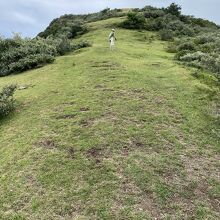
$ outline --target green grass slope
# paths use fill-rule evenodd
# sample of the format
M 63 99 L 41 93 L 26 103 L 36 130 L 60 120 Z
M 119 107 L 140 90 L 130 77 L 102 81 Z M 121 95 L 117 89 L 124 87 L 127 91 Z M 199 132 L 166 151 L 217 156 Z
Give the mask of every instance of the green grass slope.
M 57 58 L 55 63 L 38 69 L 0 79 L 0 86 L 12 83 L 23 85 L 33 85 L 28 88 L 16 91 L 17 111 L 7 119 L 0 121 L 0 219 L 157 219 L 218 219 L 220 190 L 219 179 L 219 139 L 216 118 L 216 103 L 210 99 L 211 90 L 191 76 L 191 70 L 180 66 L 173 61 L 173 55 L 165 52 L 166 43 L 156 40 L 153 33 L 117 29 L 118 42 L 116 51 L 110 52 L 108 46 L 109 29 L 121 19 L 117 18 L 89 24 L 90 32 L 80 38 L 91 41 L 94 46 Z

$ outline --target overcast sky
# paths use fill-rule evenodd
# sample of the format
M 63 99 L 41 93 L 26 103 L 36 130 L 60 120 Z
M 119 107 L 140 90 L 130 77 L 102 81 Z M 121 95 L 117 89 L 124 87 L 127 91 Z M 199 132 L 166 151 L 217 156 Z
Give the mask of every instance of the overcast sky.
M 170 3 L 175 2 L 181 5 L 183 9 L 184 14 L 194 15 L 197 17 L 205 18 L 214 21 L 220 25 L 220 0 L 0 0 L 0 35 L 8 37 L 12 36 L 12 32 L 20 33 L 24 36 L 31 37 L 36 36 L 40 32 L 45 29 L 52 20 L 53 19 L 59 17 L 64 14 L 76 14 L 94 12 L 101 10 L 107 7 L 114 8 L 119 8 L 142 7 L 146 5 L 160 6 L 168 6 Z

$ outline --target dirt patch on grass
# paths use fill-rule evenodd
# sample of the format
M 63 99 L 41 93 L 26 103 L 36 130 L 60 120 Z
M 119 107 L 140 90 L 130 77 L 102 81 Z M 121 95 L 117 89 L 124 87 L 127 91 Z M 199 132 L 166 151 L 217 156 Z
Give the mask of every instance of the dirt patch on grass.
M 131 140 L 132 146 L 134 146 L 136 148 L 144 148 L 145 145 L 144 144 L 141 140 L 137 139 L 133 139 Z
M 68 115 L 64 115 L 56 116 L 57 121 L 58 120 L 63 119 L 72 119 L 76 117 L 78 115 L 74 114 L 66 114 Z
M 81 107 L 80 110 L 81 112 L 85 112 L 90 111 L 90 108 L 88 107 Z
M 101 149 L 99 148 L 94 148 L 96 147 L 92 148 L 86 151 L 88 152 L 86 152 L 87 158 L 91 159 L 95 159 L 96 164 L 100 164 L 101 162 L 101 157 L 103 157 L 103 153 Z
M 48 139 L 44 139 L 40 141 L 35 143 L 34 144 L 35 147 L 40 147 L 48 149 L 53 149 L 57 148 L 57 146 L 54 140 Z
M 165 104 L 166 103 L 166 99 L 162 96 L 157 96 L 153 99 L 155 100 L 151 100 L 154 101 L 155 104 Z
M 144 93 L 145 91 L 143 89 L 139 88 L 134 88 L 136 89 L 132 89 L 131 92 L 136 93 Z
M 198 179 L 200 178 L 207 179 L 214 178 L 219 180 L 220 183 L 220 174 L 219 176 L 220 164 L 219 166 L 220 157 L 219 155 L 207 156 L 201 156 L 195 155 L 191 157 L 188 157 L 184 155 L 182 155 L 181 158 L 183 164 L 184 164 L 187 176 L 186 174 L 186 176 L 188 180 Z
M 141 139 L 136 138 L 132 138 L 130 139 L 126 142 L 124 144 L 123 149 L 122 147 L 121 152 L 122 156 L 126 156 L 125 157 L 129 155 L 130 153 L 135 151 L 136 150 L 145 150 L 145 149 L 147 150 L 145 143 L 140 140 Z
M 112 79 L 116 79 L 118 77 L 114 75 L 111 75 L 106 78 Z
M 99 68 L 105 70 L 112 70 L 117 69 L 122 66 L 120 64 L 116 62 L 106 61 L 102 61 L 100 62 L 93 62 L 91 65 L 91 67 L 95 68 Z
M 105 88 L 105 85 L 101 84 L 98 84 L 93 88 L 97 89 L 101 89 Z
M 108 92 L 113 92 L 114 90 L 115 89 L 105 88 L 102 90 Z
M 99 157 L 101 154 L 101 149 L 99 148 L 92 148 L 88 150 L 87 153 L 88 156 L 95 158 Z
M 63 105 L 70 106 L 75 105 L 73 104 L 77 104 L 73 101 L 69 102 L 64 102 Z
M 80 121 L 79 120 L 79 125 L 82 127 L 88 127 L 92 125 L 93 123 L 93 119 L 84 119 Z
M 56 90 L 52 90 L 51 93 L 58 94 L 60 92 Z
M 181 173 L 173 170 L 167 170 L 162 174 L 165 181 L 168 185 L 175 188 L 175 192 L 173 196 L 167 202 L 163 209 L 171 215 L 175 216 L 175 206 L 178 206 L 181 211 L 181 216 L 184 216 L 188 218 L 194 216 L 196 210 L 197 204 L 202 202 L 206 204 L 209 208 L 215 212 L 219 212 L 219 206 L 220 202 L 218 198 L 214 198 L 209 193 L 212 187 L 209 182 L 210 179 L 214 179 L 220 182 L 219 169 L 217 164 L 220 159 L 219 156 L 198 156 L 189 157 L 185 155 L 180 155 L 180 163 L 182 164 Z
M 162 63 L 152 63 L 151 66 L 159 67 L 162 66 Z
M 157 206 L 157 203 L 152 194 L 150 193 L 143 192 L 143 190 L 138 187 L 137 184 L 126 175 L 125 175 L 122 167 L 121 162 L 119 162 L 118 167 L 118 171 L 117 176 L 119 177 L 120 181 L 119 188 L 110 211 L 112 212 L 114 216 L 118 216 L 118 213 L 123 210 L 129 207 L 135 215 L 141 212 L 141 213 L 145 213 L 150 217 L 153 219 L 160 219 L 160 217 L 162 213 L 161 209 Z M 132 201 L 131 203 L 128 201 Z
M 113 112 L 105 112 L 99 116 L 95 118 L 86 118 L 79 121 L 78 124 L 82 127 L 89 127 L 94 126 L 94 127 L 99 125 L 100 123 L 104 124 L 103 123 L 109 124 L 107 125 L 111 124 L 115 125 L 118 121 L 117 115 Z
M 168 115 L 171 119 L 172 118 L 173 123 L 180 124 L 184 122 L 184 116 L 179 112 L 172 108 L 169 108 L 167 109 Z
M 162 219 L 163 213 L 162 215 L 162 210 L 160 210 L 160 209 L 157 205 L 156 201 L 151 197 L 153 196 L 147 195 L 140 197 L 140 202 L 137 204 L 135 206 L 137 210 L 144 211 L 145 213 L 149 213 L 150 216 L 155 219 Z

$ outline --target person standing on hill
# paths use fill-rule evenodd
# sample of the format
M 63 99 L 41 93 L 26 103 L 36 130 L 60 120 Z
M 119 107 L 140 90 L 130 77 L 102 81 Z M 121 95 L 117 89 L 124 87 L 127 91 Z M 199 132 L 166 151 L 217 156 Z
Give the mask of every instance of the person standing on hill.
M 115 29 L 112 29 L 111 33 L 109 35 L 110 49 L 110 50 L 114 50 L 115 46 L 115 41 L 117 40 L 115 34 Z

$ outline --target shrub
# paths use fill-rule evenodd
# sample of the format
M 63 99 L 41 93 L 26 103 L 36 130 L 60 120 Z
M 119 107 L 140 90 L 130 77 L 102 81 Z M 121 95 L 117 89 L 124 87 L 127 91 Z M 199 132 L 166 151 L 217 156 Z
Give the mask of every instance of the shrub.
M 159 32 L 160 38 L 161 40 L 166 41 L 170 41 L 174 39 L 174 35 L 172 31 L 170 30 L 164 29 Z
M 176 45 L 173 43 L 169 43 L 166 49 L 167 52 L 172 53 L 177 53 L 178 52 L 177 49 Z
M 82 48 L 89 47 L 92 45 L 88 42 L 86 41 L 82 41 L 84 42 L 81 42 L 72 46 L 72 49 L 75 50 L 81 49 Z
M 68 39 L 72 39 L 87 32 L 87 29 L 84 27 L 82 19 L 77 16 L 71 17 L 73 16 L 68 17 L 66 14 L 66 16 L 62 16 L 62 17 L 58 19 L 54 19 L 46 29 L 46 30 L 38 34 L 38 36 L 42 38 L 46 38 L 50 36 L 54 38 L 59 38 L 60 36 L 64 36 L 68 38 Z
M 49 37 L 46 39 L 38 37 L 34 39 L 23 39 L 19 37 L 11 39 L 0 39 L 0 48 L 3 50 L 0 50 L 0 76 L 5 76 L 14 73 L 18 73 L 27 70 L 35 68 L 40 67 L 47 64 L 47 63 L 51 63 L 55 60 L 55 56 L 59 55 L 63 55 L 70 51 L 78 49 L 84 47 L 90 46 L 89 42 L 82 42 L 73 46 L 69 40 L 65 35 L 58 38 Z
M 206 56 L 206 54 L 200 51 L 198 51 L 194 53 L 189 53 L 181 57 L 180 58 L 181 61 L 190 62 L 197 60 L 197 61 L 201 61 L 204 56 Z
M 16 87 L 15 85 L 12 85 L 4 87 L 0 93 L 0 118 L 2 118 L 6 116 L 12 111 L 13 111 L 14 107 L 14 102 L 13 95 L 16 89 Z
M 219 54 L 220 50 L 220 35 L 217 31 L 212 33 L 200 34 L 199 36 L 192 38 L 180 38 L 174 42 L 175 47 L 176 45 L 177 52 L 175 58 L 183 62 L 184 62 L 184 64 L 210 71 L 211 72 L 219 79 L 220 79 L 220 58 Z
M 165 20 L 166 26 L 165 24 L 165 28 L 173 31 L 173 33 L 174 31 L 176 36 L 192 36 L 194 35 L 194 31 L 191 27 L 186 25 L 182 22 L 179 20 L 172 20 L 171 22 L 170 18 L 168 18 Z
M 72 49 L 71 43 L 69 39 L 64 35 L 65 36 L 61 36 L 58 38 L 48 38 L 47 40 L 49 44 L 50 41 L 51 45 L 52 45 L 56 48 L 57 54 L 62 56 L 63 55 L 71 51 Z
M 212 72 L 216 75 L 216 77 L 220 79 L 220 56 L 217 54 L 209 54 L 198 51 L 193 53 L 188 53 L 184 55 L 179 57 L 179 60 L 182 61 L 191 66 L 208 70 Z
M 147 18 L 154 18 L 163 17 L 165 14 L 166 13 L 162 10 L 151 10 L 147 9 L 149 10 L 144 11 L 144 17 Z
M 177 52 L 175 56 L 175 59 L 179 60 L 184 56 L 187 54 L 190 54 L 188 50 L 184 50 L 178 51 L 178 50 L 177 48 Z
M 178 51 L 184 51 L 182 50 L 189 51 L 195 51 L 196 47 L 196 46 L 193 42 L 189 41 L 188 42 L 184 42 L 178 46 Z
M 218 74 L 220 74 L 220 59 L 219 55 L 212 54 L 212 55 L 207 54 L 206 56 L 202 57 L 201 62 L 201 63 L 203 67 L 204 68 L 209 70 Z
M 204 44 L 200 45 L 197 45 L 198 50 L 199 50 L 205 53 L 209 53 L 216 52 L 218 53 L 218 48 L 220 48 L 220 47 L 217 46 L 216 43 L 212 42 Z
M 199 18 L 195 18 L 192 16 L 188 16 L 188 18 L 189 22 L 195 24 L 193 25 L 197 25 L 201 27 L 213 28 L 218 29 L 218 25 L 217 25 L 213 22 L 203 19 Z
M 171 5 L 167 7 L 164 11 L 167 13 L 169 13 L 178 17 L 181 15 L 181 6 L 178 5 L 174 3 L 171 4 Z
M 155 18 L 151 18 L 147 19 L 146 24 L 146 29 L 150 31 L 160 31 L 165 29 L 168 30 L 173 33 L 174 36 L 194 36 L 195 32 L 193 28 L 189 25 L 184 24 L 183 22 L 179 20 L 174 16 L 170 14 L 167 14 L 167 15 L 160 17 Z
M 131 12 L 127 14 L 127 19 L 122 23 L 122 27 L 124 27 L 130 29 L 144 29 L 146 26 L 146 21 L 143 15 L 143 14 L 132 12 Z
M 207 35 L 201 35 L 195 38 L 195 43 L 198 44 L 204 44 L 209 42 L 213 42 L 214 41 L 213 36 Z
M 132 12 L 137 13 L 135 12 L 140 12 L 142 11 L 138 8 L 134 8 L 133 7 Z
M 153 31 L 157 31 L 161 30 L 165 28 L 165 24 L 162 18 L 153 19 L 151 18 L 149 19 L 147 19 L 146 24 L 146 30 Z
M 51 40 L 41 39 L 42 38 L 30 39 L 22 39 L 15 37 L 17 38 L 2 40 L 0 42 L 0 47 L 6 48 L 0 51 L 0 76 L 4 76 L 8 75 L 12 73 L 20 72 L 40 66 L 53 62 L 54 59 L 57 53 L 56 47 L 54 43 L 51 43 Z
M 109 13 L 110 9 L 111 8 L 106 7 L 108 8 L 103 9 L 100 13 L 105 14 Z
M 26 57 L 19 59 L 19 61 L 12 63 L 11 62 L 8 66 L 8 72 L 11 73 L 17 73 L 22 72 L 26 70 L 32 69 L 37 67 L 41 67 L 48 63 L 52 63 L 54 61 L 55 57 L 50 55 L 44 54 L 33 54 Z

